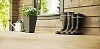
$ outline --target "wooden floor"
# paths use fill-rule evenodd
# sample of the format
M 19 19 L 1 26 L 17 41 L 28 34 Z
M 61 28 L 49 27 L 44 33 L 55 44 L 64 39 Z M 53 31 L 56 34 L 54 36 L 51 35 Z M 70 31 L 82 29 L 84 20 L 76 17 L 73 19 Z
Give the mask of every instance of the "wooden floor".
M 32 34 L 21 32 L 0 32 L 0 49 L 100 49 L 100 36 L 95 36 L 91 35 L 93 36 L 89 35 L 63 35 L 49 34 L 42 34 L 32 33 Z

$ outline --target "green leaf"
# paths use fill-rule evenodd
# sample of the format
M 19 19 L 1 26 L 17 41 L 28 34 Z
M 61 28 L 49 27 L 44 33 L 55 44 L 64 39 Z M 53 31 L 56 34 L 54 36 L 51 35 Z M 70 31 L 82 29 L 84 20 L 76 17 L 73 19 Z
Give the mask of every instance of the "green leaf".
M 24 16 L 36 16 L 37 14 L 37 10 L 34 8 L 30 6 L 23 6 L 21 9 L 21 14 Z

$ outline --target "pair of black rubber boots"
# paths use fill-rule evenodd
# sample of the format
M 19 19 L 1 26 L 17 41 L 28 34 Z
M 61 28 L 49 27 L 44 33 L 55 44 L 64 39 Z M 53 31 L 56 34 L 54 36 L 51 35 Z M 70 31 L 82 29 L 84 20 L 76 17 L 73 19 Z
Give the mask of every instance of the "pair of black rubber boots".
M 72 35 L 81 34 L 80 31 L 80 30 L 82 26 L 82 21 L 83 15 L 79 13 L 75 14 L 74 12 L 63 12 L 62 14 L 61 12 L 62 22 L 62 29 L 60 31 L 56 31 L 56 34 L 63 34 Z

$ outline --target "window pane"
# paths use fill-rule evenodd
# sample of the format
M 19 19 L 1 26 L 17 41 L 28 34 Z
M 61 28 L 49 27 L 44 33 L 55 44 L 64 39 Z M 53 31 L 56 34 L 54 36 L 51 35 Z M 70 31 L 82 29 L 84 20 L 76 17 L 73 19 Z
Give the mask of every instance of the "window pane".
M 38 15 L 42 15 L 55 14 L 59 14 L 60 9 L 59 11 L 60 3 L 60 1 L 58 0 L 38 0 L 38 7 L 37 5 L 38 11 Z

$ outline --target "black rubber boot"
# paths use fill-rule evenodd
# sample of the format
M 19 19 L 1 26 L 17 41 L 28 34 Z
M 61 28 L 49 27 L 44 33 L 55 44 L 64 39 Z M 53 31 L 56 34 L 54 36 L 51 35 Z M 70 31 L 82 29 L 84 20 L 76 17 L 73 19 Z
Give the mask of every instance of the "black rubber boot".
M 67 18 L 66 13 L 61 13 L 62 21 L 62 29 L 60 31 L 56 31 L 56 34 L 62 34 L 62 33 L 67 27 Z
M 66 22 L 67 20 L 67 27 L 65 31 L 61 32 L 63 34 L 71 34 L 68 32 L 71 28 L 71 20 L 72 22 L 71 17 L 74 16 L 74 12 L 66 12 L 67 18 Z
M 74 33 L 71 32 L 74 31 L 76 27 L 76 15 L 74 15 L 76 14 L 72 15 L 71 20 L 71 29 L 68 31 L 69 35 Z
M 82 24 L 83 20 L 82 22 L 83 18 L 82 20 L 83 16 L 83 15 L 78 13 L 76 15 L 75 13 L 76 19 L 76 27 L 75 28 L 70 34 L 74 35 L 78 34 L 76 35 L 81 34 L 80 31 L 83 25 Z

